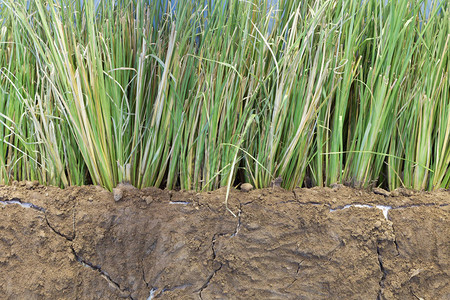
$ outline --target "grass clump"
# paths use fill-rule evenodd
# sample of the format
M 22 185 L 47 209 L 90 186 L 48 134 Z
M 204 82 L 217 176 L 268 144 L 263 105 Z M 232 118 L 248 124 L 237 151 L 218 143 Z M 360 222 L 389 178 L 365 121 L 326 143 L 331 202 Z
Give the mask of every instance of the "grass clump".
M 63 187 L 88 183 L 98 184 L 111 189 L 120 182 L 127 181 L 138 187 L 155 186 L 186 189 L 209 190 L 245 181 L 257 187 L 268 187 L 275 178 L 282 177 L 284 187 L 290 189 L 305 185 L 324 186 L 339 182 L 365 187 L 377 184 L 393 189 L 401 186 L 429 190 L 450 187 L 450 109 L 449 58 L 450 14 L 447 2 L 429 1 L 322 0 L 318 1 L 283 0 L 274 1 L 202 1 L 180 0 L 176 2 L 127 0 L 101 1 L 96 7 L 93 1 L 0 0 L 0 184 L 15 180 L 34 180 Z

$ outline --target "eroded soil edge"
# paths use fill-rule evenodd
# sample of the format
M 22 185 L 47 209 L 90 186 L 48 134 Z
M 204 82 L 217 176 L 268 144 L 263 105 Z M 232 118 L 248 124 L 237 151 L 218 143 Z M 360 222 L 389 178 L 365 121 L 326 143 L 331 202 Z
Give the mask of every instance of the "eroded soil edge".
M 301 189 L 290 192 L 276 188 L 246 192 L 233 191 L 228 205 L 238 217 L 234 217 L 224 209 L 224 190 L 206 193 L 164 191 L 154 188 L 140 190 L 126 188 L 120 200 L 116 202 L 112 194 L 96 186 L 74 187 L 63 190 L 57 188 L 18 184 L 0 189 L 0 295 L 6 299 L 276 299 L 450 299 L 449 192 L 421 193 L 406 192 L 395 197 L 342 187 Z

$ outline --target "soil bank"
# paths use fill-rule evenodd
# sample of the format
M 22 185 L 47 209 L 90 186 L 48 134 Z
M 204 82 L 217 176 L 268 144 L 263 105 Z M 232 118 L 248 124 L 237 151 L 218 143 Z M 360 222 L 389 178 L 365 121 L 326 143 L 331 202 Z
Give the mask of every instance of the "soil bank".
M 115 201 L 113 194 L 97 186 L 72 187 L 65 190 L 18 182 L 12 186 L 0 186 L 0 299 L 284 299 L 450 299 L 450 230 L 449 217 L 450 191 L 429 193 L 397 192 L 394 197 L 345 187 L 300 189 L 291 192 L 276 188 L 248 192 L 232 191 L 229 201 L 230 208 L 238 217 L 234 217 L 224 208 L 225 190 L 203 193 L 166 191 L 153 188 L 142 189 L 123 188 L 120 201 Z

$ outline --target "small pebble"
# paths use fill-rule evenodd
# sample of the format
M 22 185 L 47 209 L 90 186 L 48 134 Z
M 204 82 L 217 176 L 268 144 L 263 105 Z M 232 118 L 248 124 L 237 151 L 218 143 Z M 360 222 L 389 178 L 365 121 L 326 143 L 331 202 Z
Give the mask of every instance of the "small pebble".
M 145 196 L 144 195 L 144 199 L 147 204 L 148 205 L 152 203 L 153 201 L 153 197 L 149 195 Z
M 251 191 L 254 187 L 249 183 L 245 183 L 241 185 L 241 191 L 246 192 L 247 192 Z
M 252 222 L 248 224 L 247 227 L 249 230 L 254 230 L 259 229 L 260 225 L 259 224 L 255 222 Z
M 113 191 L 114 199 L 116 202 L 121 200 L 123 197 L 123 189 L 119 188 L 113 188 Z
M 120 183 L 115 187 L 117 188 L 113 188 L 113 191 L 114 199 L 116 202 L 121 200 L 123 197 L 124 196 L 123 193 L 126 189 L 126 191 L 136 190 L 136 188 L 134 186 L 127 182 L 122 182 L 124 183 Z

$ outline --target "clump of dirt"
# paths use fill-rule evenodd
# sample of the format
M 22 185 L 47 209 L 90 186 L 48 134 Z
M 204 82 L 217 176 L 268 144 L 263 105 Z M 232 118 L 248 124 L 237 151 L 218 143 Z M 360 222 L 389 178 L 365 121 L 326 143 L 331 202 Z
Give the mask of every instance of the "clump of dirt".
M 3 299 L 283 299 L 450 299 L 449 192 L 377 194 L 345 187 L 301 189 L 290 192 L 277 187 L 245 193 L 233 190 L 228 201 L 236 219 L 224 207 L 225 190 L 205 193 L 164 191 L 154 188 L 139 190 L 128 187 L 113 194 L 95 186 L 75 187 L 63 189 L 19 183 L 13 186 L 0 186 L 0 294 Z

